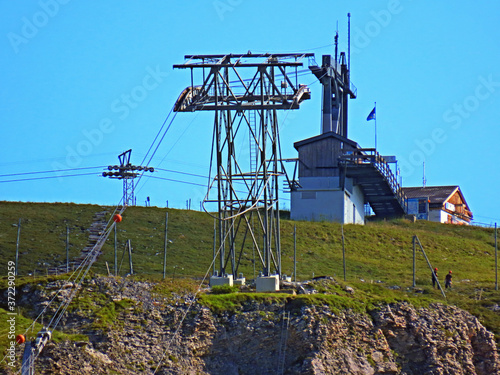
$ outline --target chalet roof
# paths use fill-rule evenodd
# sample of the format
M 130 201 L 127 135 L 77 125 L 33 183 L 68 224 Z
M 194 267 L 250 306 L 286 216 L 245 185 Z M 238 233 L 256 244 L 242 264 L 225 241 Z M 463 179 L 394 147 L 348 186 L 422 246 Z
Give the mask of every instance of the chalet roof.
M 458 185 L 454 186 L 440 186 L 418 187 L 404 187 L 402 188 L 407 198 L 428 198 L 430 201 L 430 205 L 443 205 L 457 190 L 461 197 L 467 209 L 469 210 L 468 206 Z
M 355 142 L 334 132 L 327 132 L 313 137 L 302 140 L 294 143 L 294 148 L 297 149 L 307 144 L 313 143 L 328 138 L 334 138 L 342 142 L 344 142 L 350 145 L 355 148 L 359 148 L 359 145 Z

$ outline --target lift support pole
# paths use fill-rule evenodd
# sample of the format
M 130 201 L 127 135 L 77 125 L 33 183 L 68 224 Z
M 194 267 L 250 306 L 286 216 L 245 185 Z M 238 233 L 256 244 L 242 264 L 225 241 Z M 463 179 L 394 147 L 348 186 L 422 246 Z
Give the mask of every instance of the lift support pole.
M 435 278 L 438 286 L 444 298 L 446 299 L 446 296 L 444 291 L 441 286 L 432 266 L 426 254 L 422 245 L 419 240 L 418 236 L 414 235 L 416 236 L 413 236 L 413 240 L 414 248 L 413 246 L 414 252 L 414 258 L 413 256 L 414 261 L 413 265 L 414 283 L 414 287 L 415 285 L 415 274 L 416 270 L 415 267 L 416 247 L 415 245 L 418 241 L 418 245 L 419 245 L 422 252 L 432 274 Z

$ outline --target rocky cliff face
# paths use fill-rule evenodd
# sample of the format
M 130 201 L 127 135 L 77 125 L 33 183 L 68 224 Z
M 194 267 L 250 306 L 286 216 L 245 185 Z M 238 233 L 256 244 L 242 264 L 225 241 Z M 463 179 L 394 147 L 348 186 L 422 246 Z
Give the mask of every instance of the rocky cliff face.
M 111 278 L 98 278 L 82 288 L 81 295 L 99 295 L 91 300 L 100 311 L 112 311 L 112 321 L 100 324 L 94 320 L 105 318 L 87 304 L 77 304 L 69 312 L 58 328 L 68 332 L 84 331 L 90 338 L 89 342 L 64 340 L 60 342 L 50 342 L 36 361 L 36 372 L 42 374 L 152 374 L 245 374 L 474 374 L 487 375 L 500 373 L 500 363 L 494 338 L 472 315 L 454 307 L 436 304 L 424 309 L 416 309 L 405 303 L 384 306 L 367 314 L 355 313 L 348 310 L 334 313 L 326 306 L 295 306 L 291 303 L 259 303 L 253 300 L 244 304 L 240 312 L 215 314 L 193 300 L 193 295 L 167 297 L 154 293 L 152 284 L 118 280 Z M 44 289 L 25 286 L 20 301 L 24 305 L 41 306 L 53 296 Z

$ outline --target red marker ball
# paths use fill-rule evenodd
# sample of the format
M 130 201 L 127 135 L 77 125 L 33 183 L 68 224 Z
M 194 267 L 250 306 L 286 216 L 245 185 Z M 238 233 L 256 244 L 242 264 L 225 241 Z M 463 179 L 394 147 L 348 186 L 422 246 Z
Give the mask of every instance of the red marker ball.
M 22 344 L 26 341 L 24 335 L 20 334 L 16 336 L 16 340 L 17 344 Z
M 116 214 L 115 216 L 114 214 L 114 222 L 118 223 L 122 221 L 122 216 L 120 214 Z

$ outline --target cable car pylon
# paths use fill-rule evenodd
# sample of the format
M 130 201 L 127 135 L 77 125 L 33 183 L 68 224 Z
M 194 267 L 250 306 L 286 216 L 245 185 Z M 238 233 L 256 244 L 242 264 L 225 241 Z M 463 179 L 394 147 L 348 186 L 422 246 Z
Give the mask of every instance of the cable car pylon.
M 101 176 L 115 179 L 119 179 L 123 181 L 123 206 L 135 206 L 134 189 L 134 179 L 140 175 L 140 172 L 154 172 L 154 167 L 132 165 L 130 161 L 132 149 L 130 149 L 117 156 L 121 165 L 108 165 L 108 172 L 103 172 Z

